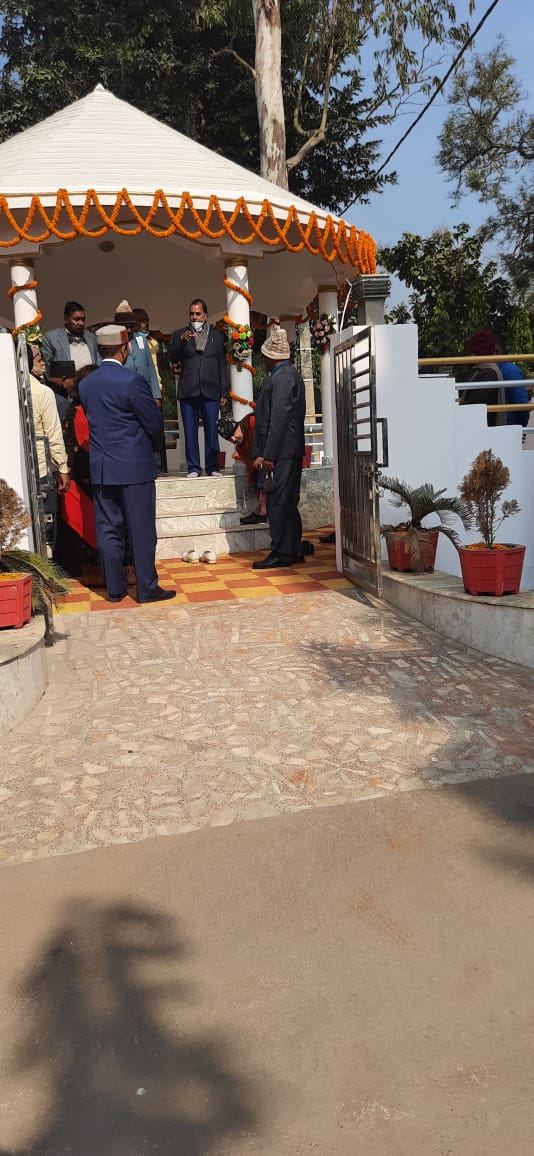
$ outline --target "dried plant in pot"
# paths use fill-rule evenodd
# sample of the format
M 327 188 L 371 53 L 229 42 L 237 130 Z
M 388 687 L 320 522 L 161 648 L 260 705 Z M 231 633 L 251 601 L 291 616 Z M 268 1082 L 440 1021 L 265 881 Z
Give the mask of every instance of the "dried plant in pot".
M 440 533 L 447 537 L 458 550 L 461 541 L 452 524 L 458 518 L 467 531 L 471 526 L 471 515 L 464 502 L 456 497 L 446 496 L 446 489 L 436 490 L 428 482 L 416 488 L 396 478 L 381 476 L 380 487 L 393 495 L 389 500 L 395 508 L 408 507 L 411 516 L 408 520 L 392 525 L 381 525 L 381 532 L 386 542 L 390 567 L 394 570 L 418 572 L 433 570 Z M 423 519 L 436 514 L 440 522 L 432 526 L 423 525 Z
M 511 543 L 499 543 L 495 540 L 498 531 L 503 522 L 521 510 L 515 498 L 501 503 L 502 492 L 510 485 L 510 471 L 490 448 L 481 452 L 474 461 L 459 487 L 460 496 L 470 510 L 473 520 L 481 535 L 482 541 L 471 545 L 460 547 L 459 552 L 465 591 L 473 595 L 488 595 L 501 596 L 506 593 L 518 593 L 520 586 L 525 550 L 524 546 Z
M 55 602 L 58 596 L 67 592 L 53 562 L 33 552 L 17 548 L 17 544 L 31 520 L 29 514 L 20 498 L 4 479 L 0 479 L 0 626 L 21 626 L 31 617 L 31 611 L 38 612 Z

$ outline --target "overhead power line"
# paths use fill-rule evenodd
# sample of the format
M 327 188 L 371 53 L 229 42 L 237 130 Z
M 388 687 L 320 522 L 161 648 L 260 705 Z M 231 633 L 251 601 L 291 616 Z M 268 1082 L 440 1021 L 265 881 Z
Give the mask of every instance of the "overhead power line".
M 424 116 L 444 87 L 456 68 L 465 53 L 497 5 L 500 0 L 492 0 L 492 2 L 457 54 L 448 70 L 420 112 L 374 174 L 375 178 L 384 170 L 401 146 Z M 344 213 L 357 202 L 355 197 L 344 209 Z

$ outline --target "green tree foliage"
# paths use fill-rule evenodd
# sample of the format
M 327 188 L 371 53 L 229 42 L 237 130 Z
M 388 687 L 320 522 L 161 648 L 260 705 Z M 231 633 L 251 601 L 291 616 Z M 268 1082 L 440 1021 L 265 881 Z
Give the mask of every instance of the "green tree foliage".
M 511 299 L 511 285 L 498 272 L 496 263 L 492 261 L 483 264 L 481 258 L 484 242 L 479 234 L 471 235 L 468 224 L 460 224 L 452 230 L 438 229 L 426 238 L 405 232 L 396 246 L 382 249 L 378 255 L 380 263 L 389 272 L 397 275 L 412 291 L 408 298 L 409 308 L 403 302 L 388 318 L 396 322 L 410 319 L 419 326 L 419 356 L 462 355 L 467 337 L 476 330 L 489 327 L 504 336 L 515 312 Z
M 504 266 L 519 293 L 525 298 L 534 297 L 534 203 L 533 182 L 534 147 L 534 116 L 524 109 L 525 95 L 514 74 L 515 61 L 507 52 L 503 42 L 499 41 L 490 54 L 474 57 L 470 67 L 461 69 L 456 75 L 449 100 L 452 111 L 446 120 L 439 138 L 440 144 L 437 160 L 454 187 L 452 198 L 455 204 L 466 191 L 476 193 L 482 202 L 493 203 L 496 209 L 482 232 L 486 239 L 499 236 Z
M 252 5 L 245 0 L 140 0 L 134 5 L 118 0 L 111 6 L 95 0 L 64 9 L 47 0 L 0 0 L 0 139 L 4 139 L 88 93 L 100 81 L 116 95 L 256 172 L 260 169 L 258 126 L 254 89 L 254 27 Z M 284 94 L 289 180 L 291 190 L 338 212 L 355 197 L 363 200 L 395 176 L 376 176 L 380 129 L 415 92 L 431 92 L 444 53 L 467 36 L 466 25 L 458 25 L 451 0 L 359 0 L 283 0 L 281 82 Z

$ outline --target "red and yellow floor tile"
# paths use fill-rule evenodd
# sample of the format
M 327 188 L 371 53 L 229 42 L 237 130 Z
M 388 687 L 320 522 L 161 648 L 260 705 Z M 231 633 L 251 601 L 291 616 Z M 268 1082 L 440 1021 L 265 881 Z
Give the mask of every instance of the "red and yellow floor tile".
M 178 604 L 236 600 L 315 592 L 323 590 L 350 588 L 351 584 L 336 570 L 334 545 L 320 543 L 318 538 L 328 532 L 328 529 L 306 533 L 306 539 L 314 543 L 315 553 L 307 557 L 304 564 L 272 571 L 252 570 L 252 562 L 265 553 L 244 553 L 219 556 L 216 564 L 184 563 L 181 559 L 157 561 L 157 567 L 160 584 L 165 588 L 176 589 L 176 598 L 165 603 L 152 604 L 170 609 Z M 85 613 L 91 611 L 141 609 L 134 596 L 135 590 L 131 588 L 128 597 L 119 603 L 111 603 L 103 589 L 85 586 L 77 580 L 68 580 L 69 593 L 59 602 L 57 612 L 61 614 Z

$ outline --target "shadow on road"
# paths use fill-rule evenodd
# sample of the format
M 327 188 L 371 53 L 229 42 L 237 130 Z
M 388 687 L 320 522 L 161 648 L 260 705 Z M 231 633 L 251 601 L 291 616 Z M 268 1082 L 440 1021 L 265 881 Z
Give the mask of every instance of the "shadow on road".
M 47 1106 L 29 1141 L 18 1147 L 1 1149 L 2 1156 L 22 1156 L 22 1152 L 42 1156 L 139 1156 L 156 1152 L 161 1156 L 206 1156 L 223 1151 L 228 1137 L 251 1130 L 255 1123 L 250 1084 L 232 1070 L 224 1041 L 206 1031 L 199 1033 L 193 993 L 180 979 L 180 967 L 189 955 L 170 918 L 136 905 L 104 905 L 78 900 L 68 906 L 63 921 L 27 975 L 18 994 L 30 1025 L 14 1061 L 18 1078 L 40 1098 L 47 1089 Z

